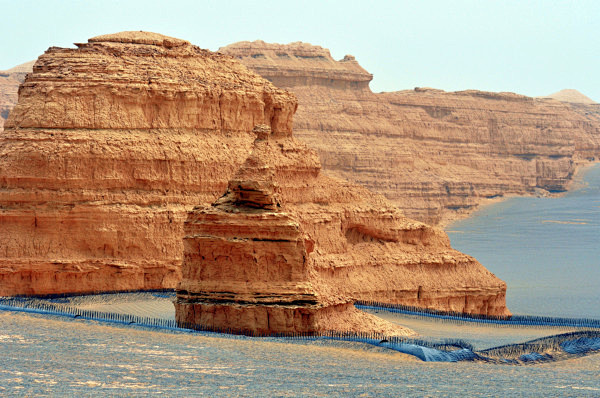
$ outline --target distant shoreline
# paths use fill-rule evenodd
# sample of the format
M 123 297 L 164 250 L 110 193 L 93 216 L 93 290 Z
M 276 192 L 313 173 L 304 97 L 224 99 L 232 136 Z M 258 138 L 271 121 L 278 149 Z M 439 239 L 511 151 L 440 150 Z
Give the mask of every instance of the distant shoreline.
M 475 217 L 477 213 L 490 206 L 515 197 L 537 197 L 560 198 L 571 192 L 581 189 L 587 185 L 584 181 L 585 176 L 589 170 L 600 164 L 600 160 L 595 162 L 578 162 L 575 166 L 574 174 L 568 183 L 564 192 L 556 193 L 546 193 L 542 194 L 538 193 L 526 194 L 510 194 L 499 197 L 487 199 L 482 197 L 477 205 L 469 212 L 459 214 L 453 213 L 443 216 L 441 221 L 435 226 L 447 232 L 451 229 L 454 223 L 468 218 Z

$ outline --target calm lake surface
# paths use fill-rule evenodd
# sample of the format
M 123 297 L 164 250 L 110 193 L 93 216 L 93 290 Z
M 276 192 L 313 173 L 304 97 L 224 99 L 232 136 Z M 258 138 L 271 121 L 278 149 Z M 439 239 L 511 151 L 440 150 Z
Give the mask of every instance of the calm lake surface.
M 485 207 L 470 218 L 458 221 L 446 228 L 454 248 L 475 257 L 492 272 L 508 284 L 507 303 L 512 313 L 559 316 L 600 318 L 600 165 L 596 165 L 582 172 L 584 187 L 573 191 L 560 198 L 513 198 Z

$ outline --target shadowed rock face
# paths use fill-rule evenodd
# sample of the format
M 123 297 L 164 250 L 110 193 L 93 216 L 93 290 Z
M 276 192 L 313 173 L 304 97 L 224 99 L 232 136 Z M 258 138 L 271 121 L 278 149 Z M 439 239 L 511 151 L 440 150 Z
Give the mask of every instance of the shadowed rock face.
M 12 111 L 0 139 L 0 295 L 44 294 L 142 289 L 174 288 L 181 277 L 183 222 L 188 210 L 199 203 L 210 203 L 224 191 L 230 178 L 247 156 L 254 139 L 251 130 L 255 124 L 265 123 L 282 135 L 291 134 L 292 116 L 296 108 L 296 97 L 275 87 L 227 56 L 211 53 L 181 40 L 144 32 L 124 32 L 95 38 L 72 49 L 52 47 L 36 61 L 33 71 L 19 89 L 19 102 Z
M 297 95 L 300 105 L 294 121 L 294 134 L 317 151 L 327 174 L 356 182 L 384 195 L 400 207 L 410 217 L 433 224 L 447 221 L 472 211 L 481 201 L 509 194 L 527 194 L 565 191 L 579 163 L 600 158 L 600 108 L 596 105 L 572 105 L 549 99 L 536 99 L 510 93 L 494 93 L 471 90 L 451 93 L 425 88 L 395 92 L 374 94 L 367 88 L 372 75 L 362 69 L 351 55 L 337 62 L 331 58 L 328 50 L 305 43 L 273 44 L 258 41 L 235 43 L 219 50 L 231 55 L 278 86 L 288 89 Z

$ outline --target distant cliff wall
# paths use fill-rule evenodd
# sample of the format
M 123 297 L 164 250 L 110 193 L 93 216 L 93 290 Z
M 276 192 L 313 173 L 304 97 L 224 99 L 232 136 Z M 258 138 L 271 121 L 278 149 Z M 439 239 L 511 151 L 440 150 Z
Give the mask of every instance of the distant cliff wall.
M 368 85 L 373 76 L 362 68 L 351 55 L 335 62 L 327 49 L 300 42 L 282 45 L 258 41 L 236 43 L 219 50 L 237 58 L 244 64 L 275 84 L 293 91 L 298 98 L 299 106 L 294 122 L 295 135 L 317 150 L 326 173 L 356 182 L 382 194 L 402 208 L 407 216 L 432 224 L 443 223 L 469 213 L 482 202 L 507 195 L 545 195 L 566 190 L 579 165 L 600 159 L 600 104 L 567 103 L 547 98 L 532 98 L 510 93 L 491 93 L 472 90 L 454 93 L 425 88 L 377 94 L 371 92 Z M 24 77 L 28 64 L 0 73 L 0 127 L 16 100 L 17 87 Z
M 34 60 L 4 71 L 0 71 L 0 131 L 3 129 L 4 123 L 8 117 L 10 110 L 14 107 L 17 102 L 18 96 L 18 86 L 25 80 L 25 76 L 33 69 Z
M 536 99 L 511 93 L 495 93 L 476 91 L 448 92 L 425 88 L 395 92 L 374 94 L 367 86 L 372 76 L 361 67 L 351 55 L 340 61 L 334 61 L 327 49 L 303 43 L 280 45 L 258 41 L 236 43 L 221 49 L 277 85 L 296 93 L 300 105 L 294 120 L 295 135 L 317 150 L 327 174 L 354 181 L 383 194 L 397 204 L 409 217 L 435 224 L 459 217 L 472 211 L 481 202 L 506 195 L 547 194 L 566 190 L 579 164 L 600 159 L 600 105 L 569 104 L 550 99 Z

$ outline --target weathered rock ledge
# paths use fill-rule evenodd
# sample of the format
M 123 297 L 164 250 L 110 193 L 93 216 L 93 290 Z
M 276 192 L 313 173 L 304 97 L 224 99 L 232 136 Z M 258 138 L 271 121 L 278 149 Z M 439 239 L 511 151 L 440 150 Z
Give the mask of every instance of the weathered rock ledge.
M 511 93 L 490 93 L 473 90 L 451 93 L 429 88 L 374 94 L 367 87 L 373 76 L 363 69 L 351 55 L 335 62 L 327 49 L 300 42 L 283 45 L 258 41 L 236 43 L 221 49 L 277 85 L 295 91 L 301 104 L 295 120 L 296 135 L 318 151 L 326 173 L 356 182 L 383 194 L 403 209 L 408 216 L 428 223 L 441 224 L 470 213 L 481 203 L 507 195 L 552 195 L 568 189 L 572 177 L 579 166 L 600 159 L 600 104 L 593 104 L 581 94 L 562 98 L 568 102 L 559 102 L 551 99 L 531 98 Z M 0 73 L 0 125 L 16 102 L 17 87 L 24 77 L 29 65 Z M 130 43 L 139 32 L 128 32 L 126 37 L 107 35 L 91 40 L 95 42 Z M 138 37 L 138 41 L 163 45 L 164 39 Z M 170 38 L 164 46 L 172 48 L 186 41 Z

